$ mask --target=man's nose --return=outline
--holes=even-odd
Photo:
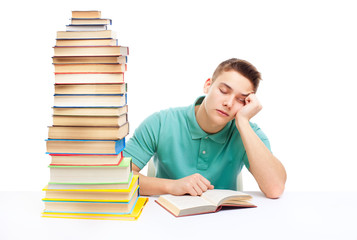
[[[234,102],[234,97],[232,96],[228,96],[225,100],[224,105],[229,108],[231,108]]]

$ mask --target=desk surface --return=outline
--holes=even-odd
[[[157,198],[151,196],[138,221],[91,220],[61,219],[50,219],[40,217],[45,205],[41,200],[45,194],[41,192],[27,192],[0,192],[0,212],[1,216],[0,233],[0,240],[15,239],[44,239],[48,240],[63,239],[143,239],[189,239],[194,238],[207,239],[221,239],[229,237],[234,237],[238,239],[325,239],[357,239],[357,192],[286,192],[280,199],[274,200],[268,199],[258,192],[247,192],[253,196],[254,203],[259,207],[248,209],[235,209],[225,210],[215,213],[180,218],[176,218],[153,201]]]

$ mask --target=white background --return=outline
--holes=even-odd
[[[119,44],[131,47],[126,77],[128,88],[129,119],[132,133],[144,118],[154,112],[164,108],[190,105],[202,92],[203,84],[221,61],[234,57],[245,59],[253,63],[262,74],[263,80],[257,94],[264,108],[252,121],[257,123],[269,137],[274,154],[283,162],[288,174],[287,191],[302,191],[357,190],[356,121],[356,64],[357,46],[356,26],[357,18],[352,1],[187,1],[61,1],[11,1],[1,3],[1,35],[0,39],[1,83],[0,105],[1,109],[0,190],[41,190],[49,179],[48,165],[51,159],[45,153],[45,140],[47,136],[47,126],[52,125],[53,86],[54,80],[52,60],[56,31],[64,31],[73,10],[102,10],[102,18],[110,18],[114,21],[111,29],[118,33]],[[244,191],[259,190],[253,178],[245,170],[244,177]]]

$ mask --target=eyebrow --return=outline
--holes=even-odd
[[[219,83],[221,84],[228,88],[228,89],[233,90],[230,86],[225,83]],[[251,93],[246,94],[242,93],[238,93],[244,97],[246,97],[250,95]]]

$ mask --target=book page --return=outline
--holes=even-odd
[[[218,189],[214,189],[212,190],[208,190],[202,194],[202,197],[211,202],[217,206],[221,205],[224,201],[225,199],[230,198],[235,198],[245,200],[247,200],[251,198],[250,195],[237,191],[232,190]]]
[[[182,210],[183,209],[193,208],[198,207],[210,205],[212,205],[212,203],[198,196],[193,196],[185,195],[181,196],[165,195],[160,196],[166,199],[178,208]]]

